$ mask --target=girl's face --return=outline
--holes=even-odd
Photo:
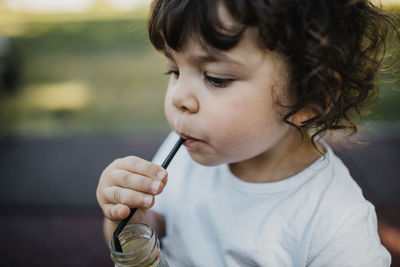
[[[283,121],[282,108],[275,104],[277,99],[284,100],[288,77],[288,70],[284,60],[277,53],[260,49],[257,44],[257,31],[253,29],[247,29],[238,45],[228,51],[212,50],[204,49],[196,39],[189,39],[178,53],[171,49],[166,52],[168,71],[171,75],[165,99],[165,110],[167,119],[173,130],[186,139],[185,145],[193,159],[202,165],[215,165],[223,163],[234,163],[254,158],[277,149],[284,139],[296,133],[296,129]]]

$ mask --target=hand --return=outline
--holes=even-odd
[[[166,170],[159,166],[143,159],[133,156],[117,159],[107,166],[100,177],[96,193],[97,200],[103,212],[104,216],[111,220],[121,220],[127,217],[131,208],[150,208],[154,203],[154,196],[161,193],[167,181],[167,174]]]

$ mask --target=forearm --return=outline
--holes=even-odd
[[[151,210],[145,209],[138,209],[134,216],[130,219],[129,223],[138,222],[144,223],[148,225],[155,230],[160,239],[162,237],[165,235],[165,221],[164,216]],[[112,236],[114,231],[120,222],[121,221],[113,221],[107,218],[104,218],[103,230],[106,241],[108,243]]]

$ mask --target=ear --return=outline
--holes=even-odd
[[[289,119],[290,122],[299,127],[303,127],[305,126],[310,122],[314,120],[319,118],[321,115],[321,113],[316,106],[310,105],[305,107],[304,107],[291,116]]]
[[[316,120],[323,116],[327,115],[338,101],[341,95],[341,91],[337,91],[334,97],[333,98],[328,96],[326,98],[326,108],[324,109],[320,106],[316,104],[309,104],[298,111],[289,118],[289,121],[299,127],[303,127]]]

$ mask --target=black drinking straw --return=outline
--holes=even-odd
[[[115,230],[113,234],[114,246],[116,251],[121,252],[122,252],[122,248],[118,237],[131,218],[135,213],[137,209],[138,208],[131,208],[128,216],[120,222],[118,226]],[[164,161],[161,166],[165,169],[166,169],[178,150],[185,140],[181,137],[179,139],[170,152]]]

